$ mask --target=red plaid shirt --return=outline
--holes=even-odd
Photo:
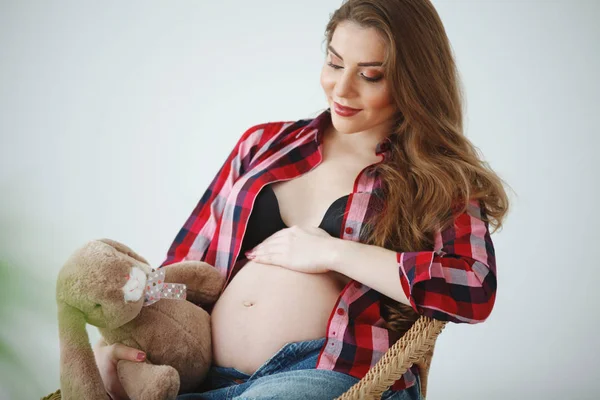
[[[315,118],[283,122],[272,122],[256,125],[244,132],[218,173],[175,238],[161,267],[184,260],[201,260],[212,265],[227,278],[225,286],[230,282],[255,198],[263,186],[275,181],[293,179],[315,168],[322,161],[322,137],[325,127],[332,122],[329,108]],[[421,251],[397,253],[399,283],[398,290],[403,290],[416,312],[433,318],[458,323],[482,323],[489,315],[495,302],[496,284],[496,272],[494,250],[487,224],[481,219],[483,211],[478,202],[472,201],[466,212],[458,216],[450,227],[436,234],[434,248]],[[316,368],[333,370],[348,374],[361,379],[399,337],[397,333],[386,329],[380,310],[382,294],[352,279],[342,291],[328,321],[327,339],[321,351]],[[348,198],[340,239],[360,241],[369,225],[362,223],[381,207],[380,181],[368,166],[356,177],[353,191]],[[393,391],[411,387],[416,383],[417,365],[413,366],[391,386]],[[389,137],[377,144],[376,154],[381,155],[381,163],[389,153]]]

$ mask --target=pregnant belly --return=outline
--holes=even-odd
[[[316,339],[326,336],[327,322],[340,293],[349,279],[343,275],[333,272],[321,274],[310,274],[293,271],[286,268],[249,261],[243,267],[234,277],[214,305],[211,315],[213,354],[213,365],[234,368],[251,375],[286,343]]]

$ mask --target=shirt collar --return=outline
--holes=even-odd
[[[331,113],[330,108],[328,108],[321,113],[310,122],[303,130],[309,131],[315,129],[315,135],[314,139],[317,145],[321,144],[324,131],[331,123]],[[383,139],[376,145],[375,154],[378,155],[383,154],[386,158],[390,155],[391,149],[391,138],[390,138],[393,134]]]

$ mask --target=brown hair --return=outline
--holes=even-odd
[[[480,200],[483,219],[495,227],[494,232],[500,228],[510,205],[503,185],[504,181],[496,175],[486,162],[480,159],[477,148],[463,135],[462,95],[458,73],[448,38],[439,15],[429,0],[346,0],[331,16],[326,28],[326,46],[330,45],[336,25],[344,21],[351,21],[365,28],[374,28],[386,42],[387,48],[383,66],[384,74],[390,85],[392,99],[398,110],[391,138],[391,156],[375,167],[383,183],[384,208],[369,225],[373,227],[366,242],[398,251],[416,251],[433,249],[433,233],[452,224],[454,213],[465,212],[469,200]],[[412,308],[384,296],[382,312],[391,329],[405,332],[419,316]]]

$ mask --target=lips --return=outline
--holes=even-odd
[[[349,107],[346,107],[341,105],[336,102],[334,102],[334,109],[337,114],[341,116],[346,116],[346,117],[355,115],[356,114],[362,110]]]

